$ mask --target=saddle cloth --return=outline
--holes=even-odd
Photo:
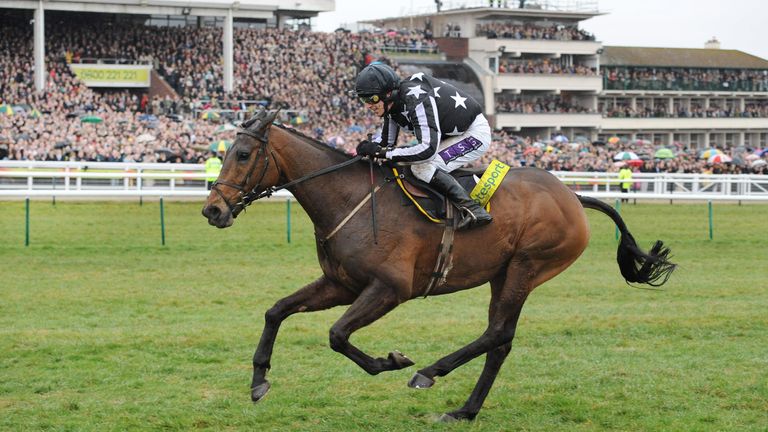
[[[413,205],[429,220],[435,223],[443,224],[445,220],[446,205],[445,204],[446,199],[442,194],[436,191],[426,183],[420,180],[413,175],[409,167],[391,167],[397,183],[403,192],[403,197],[402,206],[408,206]],[[473,190],[485,168],[474,170],[470,170],[460,169],[449,173],[455,177],[461,186],[468,192]],[[486,204],[486,210],[490,210],[490,204]]]

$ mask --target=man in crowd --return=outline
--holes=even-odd
[[[355,91],[358,97],[377,116],[383,118],[384,122],[381,132],[372,141],[364,140],[357,146],[357,154],[409,164],[414,175],[444,195],[463,212],[457,229],[465,229],[490,223],[492,218],[463,188],[449,173],[478,159],[488,150],[491,142],[491,130],[478,102],[468,95],[464,95],[453,86],[423,73],[417,73],[407,80],[401,80],[392,68],[385,64],[374,62],[363,69],[357,76]],[[400,128],[404,128],[415,133],[418,144],[408,147],[395,147]]]
[[[621,190],[622,194],[628,194],[631,188],[632,184],[632,169],[626,164],[622,166],[619,172],[619,178]],[[627,198],[622,198],[620,202],[625,203],[629,201]]]
[[[207,189],[211,190],[213,184],[217,179],[221,170],[222,166],[222,160],[216,152],[210,151],[210,156],[205,162],[206,179]]]

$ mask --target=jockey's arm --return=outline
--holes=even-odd
[[[406,100],[406,109],[408,114],[408,118],[413,126],[413,131],[417,140],[417,144],[407,147],[389,149],[386,153],[386,158],[396,162],[417,162],[431,159],[437,151],[440,143],[441,133],[438,118],[437,107],[433,97],[429,95],[422,98],[411,100]]]

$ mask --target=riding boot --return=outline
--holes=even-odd
[[[492,221],[493,217],[475,201],[471,199],[466,191],[456,180],[453,176],[443,171],[437,170],[429,184],[437,190],[445,195],[449,201],[453,202],[460,209],[460,219],[457,228],[460,230],[488,224]]]

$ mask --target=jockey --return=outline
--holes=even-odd
[[[457,229],[465,229],[490,223],[493,217],[471,198],[466,191],[449,173],[478,159],[487,151],[491,142],[491,130],[479,104],[471,96],[462,94],[454,86],[420,72],[413,75],[407,80],[401,80],[392,68],[382,63],[376,62],[367,66],[358,74],[355,89],[358,97],[371,111],[385,120],[381,132],[370,141],[364,140],[357,147],[357,154],[409,164],[414,175],[443,194],[461,210],[462,215]],[[401,127],[415,134],[418,143],[409,147],[395,147]]]

